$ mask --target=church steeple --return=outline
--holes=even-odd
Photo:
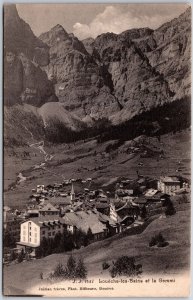
[[[70,196],[71,196],[71,201],[74,201],[75,199],[75,193],[73,183],[72,184]]]

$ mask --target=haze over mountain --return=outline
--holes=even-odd
[[[8,106],[7,111],[14,110],[14,106],[19,103],[19,109],[22,110],[22,103],[41,108],[37,110],[36,118],[40,118],[45,126],[45,114],[47,123],[51,120],[56,120],[72,130],[80,130],[83,125],[92,126],[97,120],[107,118],[112,125],[118,125],[151,110],[176,101],[190,95],[190,80],[191,8],[187,9],[183,14],[155,30],[148,28],[133,29],[125,31],[121,34],[107,33],[102,34],[95,39],[89,38],[81,41],[71,33],[67,33],[65,29],[59,24],[37,38],[27,24],[19,17],[15,5],[5,5],[4,13],[5,17],[4,36],[5,57],[4,61],[4,103]],[[34,113],[33,107],[30,112]],[[57,102],[52,104],[46,102]]]

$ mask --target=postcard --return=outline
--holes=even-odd
[[[20,3],[14,4],[4,4],[4,53],[3,77],[4,87],[3,100],[4,122],[4,180],[3,221],[3,294],[7,296],[88,297],[188,297],[190,293],[190,228],[191,194],[191,3],[146,3],[63,4]]]

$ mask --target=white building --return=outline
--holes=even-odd
[[[173,176],[162,176],[158,182],[158,190],[162,192],[163,193],[171,195],[176,195],[174,194],[180,190],[180,182],[178,178]]]
[[[64,229],[67,228],[63,219],[56,216],[41,216],[43,217],[39,217],[31,219],[30,219],[22,223],[20,227],[20,242],[16,243],[21,247],[30,247],[35,248],[39,246],[41,241],[43,237],[48,238],[54,238],[57,233],[63,233]]]
[[[45,187],[44,185],[37,185],[37,187],[36,192],[39,193],[43,192]]]

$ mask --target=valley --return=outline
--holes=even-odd
[[[169,288],[175,290],[170,296],[176,296],[178,289],[177,280],[188,274],[189,279],[190,260],[191,160],[191,6],[183,3],[178,15],[157,9],[161,21],[157,27],[145,27],[139,13],[139,26],[124,28],[115,22],[118,30],[112,31],[111,21],[106,20],[105,10],[112,12],[125,8],[130,15],[130,4],[119,4],[108,6],[98,16],[108,22],[107,30],[90,38],[75,35],[84,24],[80,25],[78,16],[67,14],[70,4],[61,4],[67,17],[73,17],[71,27],[65,27],[65,22],[51,24],[46,12],[53,13],[58,6],[42,5],[42,12],[45,8],[45,29],[36,36],[32,30],[33,19],[28,23],[20,15],[22,4],[4,4],[4,99],[3,140],[4,144],[3,169],[3,267],[4,295],[44,295],[44,287],[57,284],[58,289],[66,287],[66,280],[119,279],[128,279],[128,283],[143,281],[148,276],[152,277],[160,276],[164,284],[157,296],[166,296]],[[176,277],[176,289],[167,283],[167,278],[173,283]],[[155,20],[156,3],[150,12]],[[144,284],[142,289],[146,296],[150,295]],[[77,296],[69,293],[77,288],[70,287],[68,296]],[[131,293],[129,284],[124,293]],[[87,296],[86,288],[79,295]],[[188,280],[187,288],[183,295],[188,295]],[[137,287],[134,296],[139,296]],[[156,294],[159,288],[152,288]]]
[[[4,204],[13,207],[24,207],[28,202],[29,194],[34,187],[39,184],[43,184],[47,185],[56,182],[61,182],[65,179],[80,179],[92,178],[92,188],[102,186],[113,195],[115,182],[122,177],[133,179],[137,178],[137,174],[154,178],[158,178],[164,174],[177,175],[190,179],[190,131],[189,129],[173,134],[168,134],[161,136],[159,141],[157,137],[152,137],[142,136],[130,141],[125,141],[123,144],[116,146],[117,142],[112,140],[104,143],[97,143],[97,139],[83,140],[74,143],[54,145],[46,143],[39,147],[37,142],[36,147],[8,148],[5,153],[4,174],[4,179],[5,193]],[[19,183],[17,177],[21,173],[27,179]],[[79,183],[75,183],[75,188],[77,191],[82,188]],[[114,151],[112,145],[116,145]],[[25,152],[30,154],[25,156]],[[88,184],[83,184],[84,188]],[[150,150],[146,154],[147,149]]]

